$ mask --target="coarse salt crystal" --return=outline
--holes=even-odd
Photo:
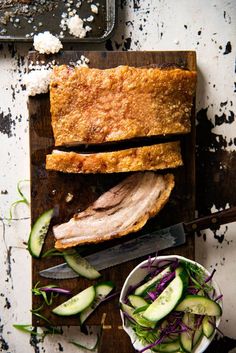
[[[94,16],[90,15],[86,20],[86,21],[91,22],[94,20]]]
[[[96,14],[98,14],[98,8],[95,4],[91,4],[91,11]]]
[[[84,23],[82,19],[77,15],[74,16],[69,18],[67,22],[68,30],[69,28],[69,33],[79,38],[83,38],[87,35],[86,34],[90,29],[86,26],[84,29],[83,25]]]
[[[53,35],[48,31],[46,31],[44,32],[34,36],[34,42],[33,44],[35,49],[40,53],[44,53],[48,54],[52,53],[56,53],[63,47],[61,42],[58,38]]]
[[[34,96],[38,94],[40,94],[47,93],[49,88],[50,78],[52,69],[48,69],[42,68],[39,70],[35,70],[25,75],[23,80],[25,85],[26,85],[28,95],[30,96]]]

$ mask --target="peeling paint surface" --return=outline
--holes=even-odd
[[[235,119],[236,109],[236,44],[235,40],[236,26],[236,1],[174,0],[121,0],[119,8],[118,25],[113,37],[101,45],[73,45],[74,49],[98,50],[196,50],[198,63],[198,79],[196,127],[197,133],[197,212],[202,215],[236,205],[236,123]],[[28,119],[26,91],[22,81],[22,76],[26,71],[28,50],[33,48],[28,44],[0,44],[0,142],[1,146],[0,219],[0,262],[1,274],[0,297],[0,352],[19,353],[19,346],[21,352],[79,352],[67,342],[68,332],[64,335],[47,336],[43,342],[20,332],[11,327],[15,323],[29,323],[31,318],[30,308],[31,304],[31,288],[30,257],[26,248],[26,244],[30,228],[30,212],[26,205],[20,204],[15,207],[12,221],[8,223],[10,205],[18,198],[16,186],[19,180],[29,179]],[[224,296],[224,313],[220,329],[226,337],[218,336],[206,352],[229,353],[236,352],[236,282],[235,278],[236,268],[235,256],[236,252],[236,225],[232,223],[212,230],[206,230],[196,236],[196,259],[209,269],[217,268],[216,279],[222,288]],[[25,193],[29,195],[29,183],[25,182],[23,186]],[[71,50],[71,44],[64,47]]]

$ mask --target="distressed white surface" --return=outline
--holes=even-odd
[[[210,0],[178,0],[171,0],[133,1],[123,1],[124,7],[119,13],[119,19],[118,28],[112,42],[113,49],[124,49],[127,43],[127,38],[131,38],[130,50],[197,50],[199,74],[197,101],[197,110],[208,107],[208,115],[214,124],[215,113],[219,115],[224,111],[228,114],[230,110],[234,110],[235,104],[234,81],[235,83],[234,63],[235,59],[236,7],[236,1]],[[21,60],[21,56],[25,57],[30,45],[22,44],[17,46],[17,53],[13,59],[6,44],[0,54],[0,112],[7,114],[9,109],[16,126],[12,130],[13,136],[9,138],[6,134],[0,134],[1,158],[1,191],[7,190],[9,194],[1,194],[0,213],[2,218],[7,217],[10,204],[17,199],[16,184],[21,179],[29,179],[29,163],[27,98],[25,92],[21,90],[20,83],[22,73],[27,65]],[[17,221],[12,221],[10,227],[5,221],[5,243],[3,237],[3,224],[0,223],[0,266],[1,270],[0,299],[0,329],[4,324],[2,335],[9,346],[6,352],[14,353],[35,351],[29,343],[29,336],[11,328],[13,323],[29,323],[30,319],[31,294],[30,289],[30,258],[23,242],[27,239],[30,227],[29,218]],[[224,292],[224,313],[221,328],[227,336],[236,337],[236,299],[236,283],[235,279],[236,267],[235,257],[236,249],[235,237],[236,227],[232,223],[228,228],[224,241],[221,245],[213,237],[212,232],[207,231],[207,240],[203,242],[203,237],[196,239],[196,259],[208,268],[217,267],[216,279]],[[226,137],[228,142],[236,136],[236,121],[232,124],[224,124],[215,128],[215,132]],[[60,336],[56,337],[51,341],[49,337],[43,345],[47,352],[59,352],[58,342],[63,341]],[[19,205],[14,213],[15,218],[25,218],[29,217],[29,210],[23,205]],[[7,256],[6,248],[11,247],[11,279],[8,273]],[[222,55],[229,40],[232,45],[232,52],[226,55]],[[227,105],[220,113],[220,102],[233,101],[233,107]],[[11,85],[15,88],[16,94],[13,100]],[[9,309],[5,308],[7,297],[11,305]],[[71,352],[78,351],[72,347],[66,347]],[[139,4],[139,9],[132,8],[134,3]],[[104,49],[103,44],[92,49]],[[234,144],[226,149],[236,149]],[[143,31],[139,30],[140,25],[144,26]],[[17,67],[17,60],[21,63]],[[44,351],[41,345],[40,352]],[[197,35],[200,30],[202,35]],[[225,230],[223,226],[220,231]],[[226,14],[224,19],[224,10]]]

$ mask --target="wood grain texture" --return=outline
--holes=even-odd
[[[119,182],[127,174],[111,175],[89,175],[64,174],[45,170],[45,156],[52,151],[54,146],[50,118],[49,95],[39,95],[29,99],[30,135],[31,179],[31,214],[33,223],[42,212],[52,207],[56,208],[56,215],[51,225],[66,221],[78,210],[83,210],[104,191]],[[176,185],[169,202],[158,216],[148,222],[147,226],[140,232],[122,239],[109,242],[109,246],[118,242],[123,241],[153,229],[158,226],[165,226],[182,221],[189,221],[194,217],[195,203],[195,117],[193,108],[191,119],[192,123],[191,133],[180,137],[184,166],[174,170]],[[195,52],[188,51],[142,52],[63,52],[57,56],[49,56],[49,60],[55,59],[58,64],[76,62],[82,54],[89,58],[91,67],[104,68],[109,68],[124,64],[134,66],[143,66],[156,65],[160,66],[175,65],[192,70],[196,70],[196,57]],[[128,353],[133,351],[126,334],[118,328],[121,324],[117,297],[109,302],[102,304],[88,320],[87,324],[101,324],[103,312],[107,314],[105,324],[112,326],[112,330],[104,330],[104,343],[102,352],[111,353],[116,348],[123,353]],[[55,257],[44,259],[32,259],[32,286],[39,280],[41,285],[52,283],[64,288],[71,289],[74,295],[92,283],[84,279],[63,280],[59,282],[44,279],[39,276],[39,271],[46,268],[63,262],[62,258]],[[112,280],[116,285],[116,289],[119,290],[128,274],[143,258],[142,258],[102,271],[102,280]],[[177,254],[194,259],[194,239],[190,236],[186,244],[180,247],[166,251],[159,254]],[[55,325],[79,325],[78,317],[65,318],[53,315],[47,307],[44,314]],[[50,227],[43,251],[53,247],[54,243],[52,232]],[[29,61],[46,60],[44,56],[33,52],[29,54]],[[33,308],[39,307],[40,303],[40,298],[33,296]],[[43,321],[33,316],[33,325],[43,326]],[[107,247],[107,243],[91,247],[91,251]],[[73,200],[67,204],[65,200],[68,193],[74,194]],[[60,296],[55,301],[55,306],[66,300],[66,297]]]

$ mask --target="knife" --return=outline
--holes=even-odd
[[[146,255],[159,252],[161,250],[182,245],[186,242],[186,235],[190,234],[196,231],[202,230],[213,226],[217,227],[224,224],[236,221],[236,207],[233,207],[226,210],[214,213],[208,216],[195,219],[189,222],[184,222],[176,224],[160,230],[155,231],[151,233],[142,235],[136,238],[97,252],[84,257],[86,260],[99,271]],[[66,263],[65,263],[40,271],[39,274],[43,277],[53,279],[69,279],[79,277],[79,275],[72,270]]]

